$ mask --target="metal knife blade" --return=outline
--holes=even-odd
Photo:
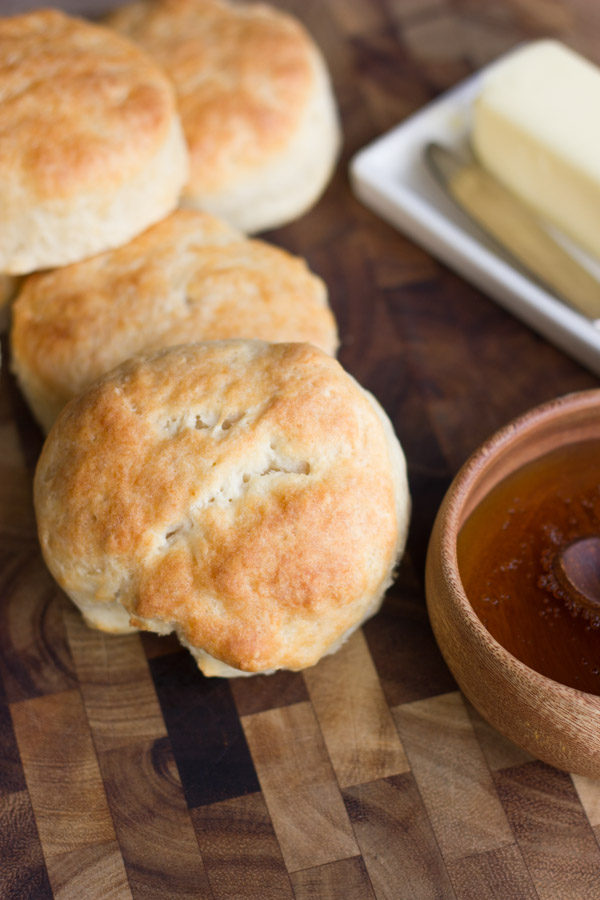
[[[442,145],[432,142],[425,147],[425,159],[436,178],[452,199],[487,235],[492,237],[497,244],[557,297],[587,317],[595,327],[600,329],[600,283],[547,233],[533,214],[493,177],[474,161],[466,161]]]

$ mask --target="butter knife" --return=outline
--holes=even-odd
[[[466,161],[442,145],[432,142],[425,147],[425,159],[435,177],[454,201],[487,235],[492,237],[498,245],[556,296],[589,319],[595,328],[600,329],[600,283],[547,233],[533,214],[493,177],[474,161]]]

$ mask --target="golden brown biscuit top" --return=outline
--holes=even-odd
[[[303,260],[258,240],[249,240],[234,229],[206,213],[179,210],[121,248],[63,268],[30,276],[24,283],[14,309],[12,339],[17,371],[27,370],[32,385],[41,383],[51,405],[58,409],[99,376],[138,352],[192,341],[237,338],[256,338],[272,341],[307,341],[333,354],[337,345],[336,323],[327,304],[327,292],[323,281],[311,273]]]
[[[44,446],[36,474],[35,496],[40,538],[46,562],[66,591],[100,601],[124,603],[136,624],[162,622],[172,626],[192,645],[243,671],[312,665],[332,642],[357,622],[388,582],[399,536],[389,439],[369,397],[334,360],[310,345],[231,341],[191,345],[128,361],[65,407]]]
[[[154,155],[165,140],[175,115],[175,103],[172,88],[163,74],[136,46],[108,29],[87,23],[55,11],[44,10],[0,20],[0,181],[14,186],[15,182],[40,199],[67,199],[76,192],[101,191],[105,185],[114,189],[136,173],[142,161]]]
[[[139,0],[120,9],[108,19],[108,23],[140,44],[166,71],[175,85],[182,122],[191,156],[191,186],[197,183],[204,190],[218,190],[221,186],[234,184],[240,173],[261,166],[284,148],[298,128],[316,84],[314,44],[300,22],[267,5],[255,4],[246,6],[213,0]]]

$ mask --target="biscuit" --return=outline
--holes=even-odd
[[[55,11],[45,10],[0,20],[0,273],[23,274],[42,268],[68,264],[123,243],[173,210],[188,173],[187,152],[175,103],[174,91],[163,73],[137,46],[106,28],[84,22]]]
[[[183,195],[183,204],[212,212],[249,234],[277,226],[298,217],[316,202],[332,174],[340,142],[339,120],[327,70],[320,51],[302,25],[292,17],[264,4],[243,5],[215,0],[139,0],[117,10],[106,22],[140,44],[166,71],[174,83],[191,159],[191,176]]]
[[[101,375],[138,352],[194,341],[233,338],[256,338],[272,341],[308,341],[334,355],[337,345],[337,334],[324,283],[309,271],[304,261],[259,240],[249,240],[226,224],[205,213],[180,209],[124,247],[68,267],[27,277],[13,309],[12,350],[13,367],[25,395],[39,422],[47,431],[65,403]]]
[[[41,548],[50,571],[93,627],[120,634],[136,629],[177,634],[205,674],[236,675],[309,667],[337,648],[363,620],[377,612],[405,542],[409,511],[405,461],[391,424],[378,404],[334,359],[308,344],[272,344],[256,341],[224,341],[181,346],[128,360],[69,403],[63,410],[47,438],[35,474],[34,495]]]

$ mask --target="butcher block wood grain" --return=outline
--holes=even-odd
[[[323,864],[357,854],[358,848],[349,822],[335,774],[311,703],[300,703],[244,717],[243,722],[245,732],[288,871],[296,871],[310,866]]]
[[[341,787],[373,781],[408,770],[409,765],[382,690],[364,635],[359,631],[352,636],[339,652],[323,659],[319,666],[305,671],[304,678],[338,782]]]
[[[0,378],[0,900],[431,900],[600,900],[600,785],[539,764],[500,736],[466,703],[438,651],[428,623],[423,588],[425,553],[435,513],[455,472],[480,442],[513,417],[556,395],[598,386],[598,380],[361,206],[348,189],[347,163],[357,150],[447,88],[520,41],[546,35],[559,37],[600,64],[600,14],[596,3],[585,0],[276,0],[308,25],[328,58],[343,120],[344,148],[331,186],[311,213],[266,237],[300,255],[326,280],[340,328],[342,364],[378,397],[393,421],[407,455],[413,512],[406,556],[381,611],[336,655],[308,671],[234,680],[204,679],[176,640],[151,635],[114,637],[90,631],[47,573],[38,549],[31,495],[32,478],[42,439],[10,373],[10,347],[3,339]],[[100,0],[65,0],[63,8],[96,15],[113,4]],[[2,3],[4,14],[37,5],[20,0]]]

